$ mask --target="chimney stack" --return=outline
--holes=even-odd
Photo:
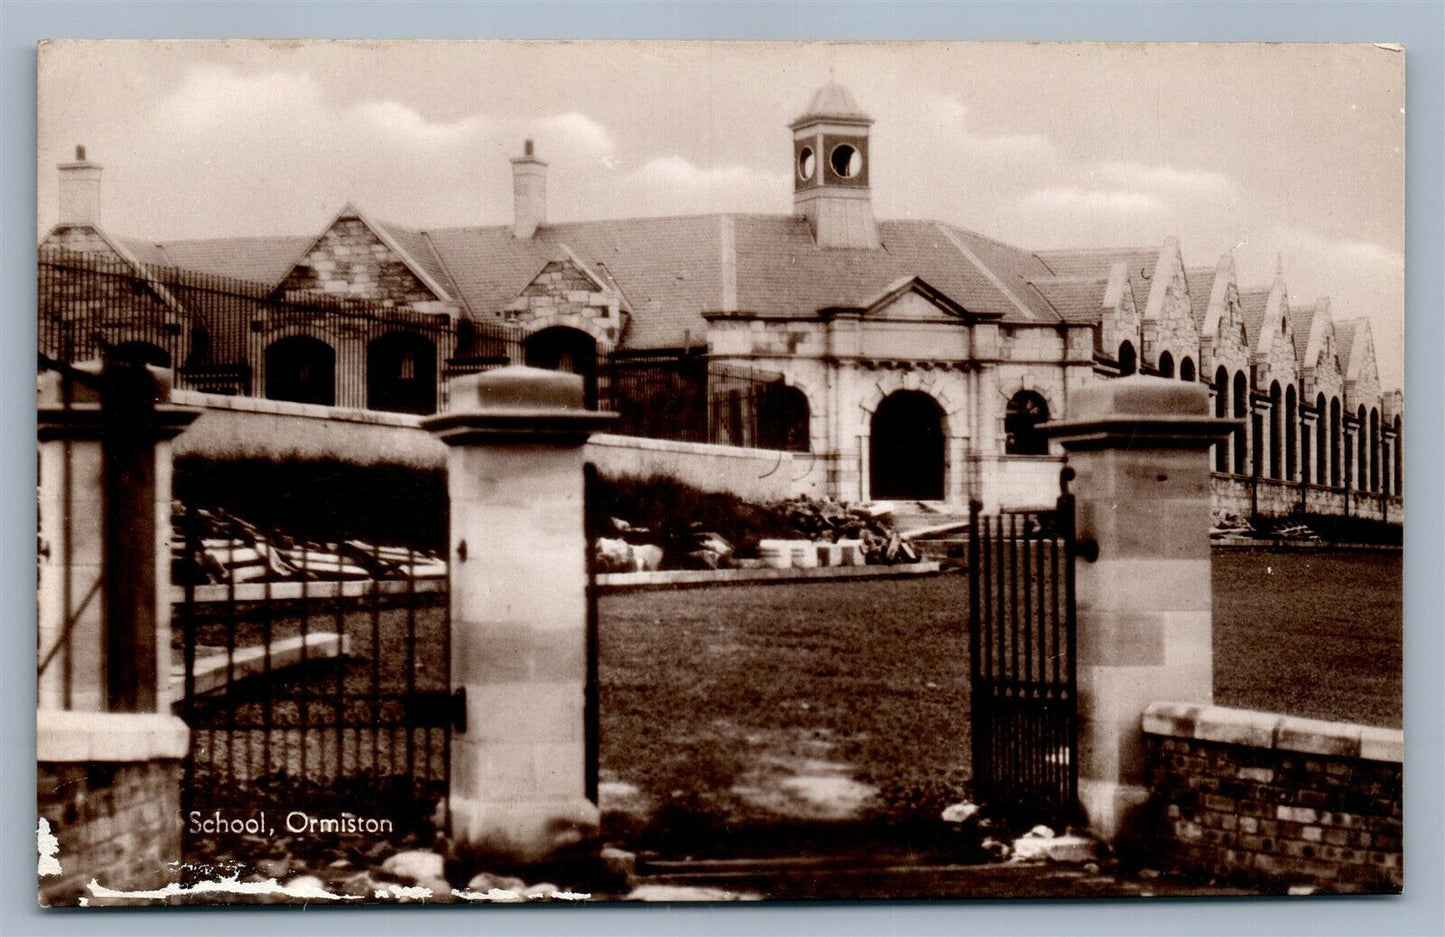
[[[538,227],[546,223],[546,162],[534,155],[533,141],[529,139],[524,142],[524,155],[510,159],[513,169],[514,197],[514,236],[523,239],[531,238]]]
[[[77,145],[75,149],[75,162],[59,163],[59,210],[58,225],[99,227],[101,219],[100,189],[102,165],[87,160],[84,145]]]

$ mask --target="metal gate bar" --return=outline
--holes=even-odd
[[[1074,558],[1076,554],[1074,500],[1067,487],[1073,473],[1066,465],[1061,474],[1061,492],[1054,510],[1020,510],[985,517],[978,502],[970,504],[970,654],[973,796],[996,816],[1019,824],[1072,822],[1077,817],[1077,708]]]

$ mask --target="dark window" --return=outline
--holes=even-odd
[[[778,382],[765,386],[760,392],[759,445],[764,448],[803,452],[810,451],[809,425],[810,409],[806,395],[800,389]]]
[[[1270,391],[1269,434],[1269,456],[1268,477],[1278,479],[1282,477],[1283,461],[1283,452],[1281,426],[1282,392],[1279,384],[1276,382],[1271,385]]]
[[[1020,391],[1008,402],[1005,418],[1005,453],[1015,455],[1047,455],[1048,443],[1046,436],[1038,427],[1049,419],[1049,410],[1046,402],[1042,396],[1032,391]]]
[[[116,345],[111,354],[120,360],[139,361],[147,365],[163,368],[171,368],[171,356],[166,350],[152,343],[143,341],[130,341]]]
[[[1126,340],[1120,346],[1118,356],[1119,372],[1121,376],[1127,376],[1135,374],[1137,370],[1137,355],[1133,345]]]
[[[1235,432],[1233,471],[1237,474],[1247,473],[1248,433],[1251,424],[1248,420],[1249,414],[1249,388],[1244,371],[1236,372],[1233,383],[1233,414],[1235,418],[1245,422]]]
[[[555,326],[540,330],[527,338],[524,343],[525,363],[529,366],[577,374],[583,378],[585,403],[588,408],[595,408],[597,389],[597,358],[596,343],[590,334],[579,329],[563,326]]]
[[[1316,448],[1314,474],[1316,483],[1322,485],[1327,483],[1328,473],[1328,405],[1323,394],[1317,396],[1316,407]]]
[[[1226,368],[1220,367],[1215,376],[1215,402],[1214,413],[1217,418],[1226,418],[1231,415],[1229,402],[1230,380]],[[1214,463],[1214,470],[1221,473],[1229,472],[1229,458],[1230,440],[1221,440],[1215,444]]]
[[[1285,464],[1285,478],[1292,481],[1296,479],[1297,451],[1297,445],[1296,434],[1298,423],[1297,403],[1294,385],[1290,384],[1286,390],[1285,397],[1285,412],[1282,429],[1284,436]]]
[[[270,399],[327,405],[333,405],[335,401],[335,350],[327,343],[308,336],[293,336],[278,340],[267,347],[265,354],[265,396]]]
[[[1193,361],[1190,357],[1186,357],[1181,360],[1179,371],[1179,376],[1181,380],[1188,382],[1194,382],[1197,378],[1196,369]]]
[[[437,348],[434,342],[423,336],[407,332],[392,332],[370,341],[367,350],[368,409],[421,414],[436,412],[437,382]]]
[[[1330,403],[1329,419],[1330,449],[1330,463],[1329,482],[1332,486],[1339,487],[1342,483],[1341,471],[1343,446],[1341,405],[1339,398],[1333,398]]]
[[[1158,362],[1158,370],[1161,377],[1170,378],[1174,378],[1174,364],[1172,355],[1166,351],[1160,354]]]

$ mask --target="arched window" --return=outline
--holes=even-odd
[[[1215,397],[1214,415],[1218,418],[1226,418],[1230,416],[1229,395],[1229,376],[1227,370],[1222,366],[1217,370],[1214,381]],[[1229,460],[1230,440],[1222,440],[1215,443],[1214,462],[1214,470],[1221,473],[1229,472]]]
[[[368,409],[419,414],[430,414],[436,411],[437,387],[437,348],[435,342],[423,336],[409,332],[390,332],[371,341],[367,348],[367,405]]]
[[[1248,470],[1247,464],[1249,419],[1249,390],[1246,376],[1243,371],[1238,371],[1234,377],[1232,398],[1233,404],[1233,414],[1236,419],[1241,421],[1241,426],[1235,430],[1233,471],[1237,474],[1246,474]]]
[[[1049,411],[1047,403],[1041,395],[1032,391],[1025,390],[1017,393],[1010,400],[1006,408],[1005,421],[1005,453],[1013,455],[1048,455],[1048,438],[1038,427],[1049,419]]]
[[[1158,370],[1161,377],[1170,378],[1174,378],[1174,362],[1171,354],[1167,351],[1160,353],[1158,364]]]
[[[1379,413],[1377,409],[1372,408],[1369,413],[1369,490],[1376,492],[1380,491],[1380,449],[1381,445]]]
[[[1179,368],[1179,376],[1182,381],[1189,382],[1194,382],[1197,378],[1195,365],[1192,359],[1186,356],[1181,360]]]
[[[1403,448],[1402,419],[1398,414],[1393,422],[1395,441],[1393,449],[1394,453],[1393,467],[1394,471],[1394,484],[1393,493],[1400,496],[1403,492]]]
[[[1316,407],[1316,449],[1315,480],[1316,484],[1323,485],[1327,483],[1328,471],[1328,405],[1323,394],[1317,396]]]
[[[597,366],[596,341],[585,331],[565,326],[553,326],[541,330],[527,337],[524,342],[525,363],[529,366],[577,374],[583,376],[585,401],[588,409],[596,406]]]
[[[1331,399],[1329,415],[1330,453],[1330,463],[1329,484],[1337,488],[1342,485],[1341,468],[1343,442],[1342,437],[1342,418],[1340,401],[1337,397]]]
[[[1357,421],[1355,436],[1356,463],[1355,486],[1356,490],[1365,490],[1368,484],[1369,476],[1368,431],[1368,416],[1365,408],[1362,403],[1358,408],[1356,416]]]
[[[1285,392],[1285,409],[1282,430],[1284,435],[1285,465],[1285,473],[1283,477],[1291,481],[1297,478],[1297,441],[1296,434],[1299,423],[1297,401],[1294,385],[1289,384]]]
[[[761,394],[758,431],[760,448],[801,452],[810,451],[810,409],[807,397],[799,388],[787,385],[780,381],[765,386]]]
[[[291,336],[277,341],[268,346],[265,352],[265,396],[270,399],[327,405],[333,405],[335,401],[335,351],[330,345],[318,339],[307,336]]]
[[[1119,372],[1121,376],[1128,376],[1137,372],[1137,355],[1132,343],[1125,341],[1120,345],[1118,356]]]
[[[116,345],[112,351],[112,355],[121,360],[140,361],[147,365],[163,368],[171,368],[171,355],[164,349],[150,342],[137,340],[124,342]]]
[[[1269,425],[1269,464],[1268,477],[1278,479],[1282,477],[1283,461],[1283,452],[1281,434],[1281,424],[1282,392],[1278,382],[1273,382],[1269,391],[1270,402]]]

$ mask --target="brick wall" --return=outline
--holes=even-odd
[[[158,888],[174,878],[175,870],[166,864],[181,856],[180,760],[168,759],[134,763],[38,762],[38,815],[46,819],[58,840],[61,875],[40,878],[41,905],[74,905],[92,878],[108,888],[123,890]]]
[[[1143,720],[1152,795],[1145,834],[1158,861],[1174,870],[1279,886],[1302,883],[1338,891],[1399,892],[1402,886],[1402,778],[1403,736],[1399,730],[1292,718],[1275,714],[1197,705],[1155,703],[1146,710]]]

